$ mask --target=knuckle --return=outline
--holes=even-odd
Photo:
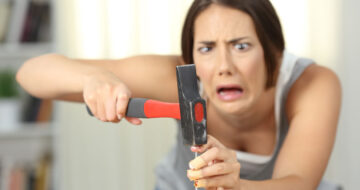
[[[234,167],[236,170],[240,170],[241,166],[242,165],[238,162],[237,161],[234,165]]]
[[[217,155],[220,153],[220,148],[216,147],[214,147],[213,150],[214,154]]]
[[[230,153],[233,158],[236,158],[237,156],[236,151],[232,150],[230,150]]]
[[[107,120],[112,122],[116,120],[116,118],[114,114],[111,114],[111,115],[107,117]]]
[[[128,100],[130,97],[128,93],[120,93],[118,97],[119,100],[122,101]]]
[[[96,97],[93,93],[89,93],[91,94],[85,95],[84,99],[88,102],[90,103],[95,102],[96,98],[94,97]]]
[[[96,94],[102,94],[103,93],[103,89],[102,88],[98,88],[94,91],[96,91]]]
[[[112,85],[111,85],[108,83],[106,83],[105,85],[104,83],[103,90],[110,91],[112,90]]]
[[[225,166],[224,163],[220,163],[222,164],[217,164],[216,169],[217,173],[218,171],[219,173],[224,171],[225,170]]]

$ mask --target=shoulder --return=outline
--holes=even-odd
[[[340,105],[341,95],[341,86],[340,81],[337,75],[331,70],[325,67],[316,64],[312,64],[306,68],[302,74],[295,83],[294,83],[289,92],[286,104],[286,110],[289,120],[293,117],[298,113],[302,111],[306,111],[308,109],[312,109],[316,106],[321,106],[322,102],[323,103],[333,104],[333,109],[338,109]],[[326,106],[322,108],[329,107]]]
[[[289,131],[279,154],[274,171],[273,177],[277,178],[289,175],[296,175],[301,177],[307,183],[315,186],[319,183],[326,168],[332,149],[335,139],[340,108],[341,96],[341,88],[339,79],[334,72],[327,68],[314,64],[308,66],[291,88],[286,103],[286,112],[289,123]]]

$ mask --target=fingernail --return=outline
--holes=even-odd
[[[191,150],[194,151],[195,151],[199,148],[195,146],[191,146]]]
[[[205,180],[197,180],[195,181],[194,182],[194,186],[197,187],[205,187],[206,183]]]
[[[120,114],[117,115],[117,116],[120,121],[122,119],[122,115]]]
[[[200,156],[194,159],[195,160],[190,161],[189,166],[190,169],[198,169],[206,165],[206,163]]]
[[[190,162],[189,164],[189,168],[192,170],[196,169],[191,165],[191,164]]]
[[[194,145],[196,146],[191,146],[191,151],[196,152],[202,152],[201,148],[202,150],[202,146]]]
[[[134,120],[134,124],[138,125],[141,124],[141,120]]]
[[[201,170],[187,170],[187,175],[191,181],[196,180],[202,177],[202,173]]]

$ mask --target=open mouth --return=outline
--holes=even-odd
[[[233,86],[221,86],[217,87],[217,93],[218,97],[222,100],[228,101],[230,100],[234,100],[240,98],[244,91],[242,87],[235,85],[231,85]]]

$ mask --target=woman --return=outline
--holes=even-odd
[[[177,98],[175,66],[194,63],[202,88],[201,94],[207,100],[208,135],[208,143],[200,147],[184,147],[179,141],[169,154],[160,164],[156,171],[158,176],[157,189],[192,189],[192,180],[195,186],[210,189],[316,189],[320,183],[331,153],[335,138],[341,95],[339,80],[333,72],[306,59],[299,58],[284,51],[284,40],[279,20],[269,0],[195,0],[189,11],[184,24],[182,39],[182,57],[174,56],[140,56],[119,60],[75,60],[54,54],[41,56],[27,61],[18,72],[17,77],[20,84],[32,95],[42,98],[49,98],[72,101],[82,101],[86,103],[97,118],[106,122],[118,122],[122,120],[130,97],[142,97],[175,102]],[[125,118],[133,124],[142,124],[138,118]],[[194,160],[192,152],[198,152],[202,154]]]

